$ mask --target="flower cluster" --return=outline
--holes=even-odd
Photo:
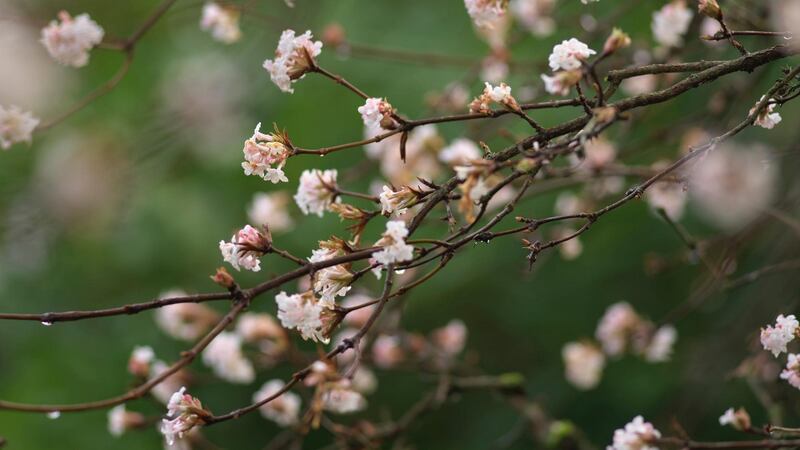
[[[513,111],[520,111],[519,105],[511,93],[511,87],[502,82],[499,86],[493,86],[486,81],[482,94],[474,99],[470,104],[470,113],[490,114],[492,112],[491,107],[492,103],[500,104]]]
[[[388,216],[394,213],[400,215],[405,214],[408,208],[416,204],[419,198],[419,193],[407,186],[402,187],[396,191],[384,184],[379,199],[382,208],[381,213]]]
[[[271,238],[269,233],[265,233],[247,224],[245,227],[235,233],[232,237],[230,242],[220,241],[219,248],[225,262],[227,262],[238,271],[243,268],[250,271],[256,272],[260,271],[260,257],[264,255],[271,246]]]
[[[265,60],[263,66],[270,74],[271,80],[284,92],[293,93],[292,83],[302,78],[305,74],[316,66],[315,58],[321,53],[322,41],[312,41],[313,37],[310,31],[306,31],[303,35],[296,36],[295,30],[287,29],[281,35],[275,54],[275,58]]]
[[[282,169],[291,153],[292,146],[290,141],[285,133],[278,132],[267,134],[260,132],[261,123],[257,123],[252,136],[244,142],[243,152],[245,161],[241,164],[246,176],[255,175],[273,183],[289,182]]]
[[[737,430],[744,431],[750,430],[752,424],[751,419],[748,413],[743,407],[736,410],[732,408],[728,408],[723,415],[719,417],[719,423],[721,426],[730,425]]]
[[[661,433],[649,422],[645,422],[642,416],[636,416],[632,421],[626,424],[624,428],[615,430],[612,443],[606,450],[658,450],[658,448],[654,443],[655,440],[661,437]]]
[[[605,356],[601,350],[594,344],[590,342],[571,342],[562,347],[562,355],[565,365],[565,377],[572,384],[580,389],[587,390],[596,387],[600,381],[605,364]]]
[[[358,107],[358,110],[366,127],[377,128],[379,127],[388,130],[393,129],[397,126],[392,116],[394,112],[392,105],[385,99],[379,98],[368,98],[363,106]]]
[[[510,9],[519,23],[536,36],[547,36],[555,32],[556,24],[551,15],[555,7],[555,0],[512,0],[510,4]]]
[[[228,44],[236,42],[241,38],[241,31],[239,25],[240,11],[236,8],[229,6],[224,6],[212,1],[204,4],[202,11],[202,16],[200,22],[200,26],[202,30],[211,32],[213,38],[218,41]]]
[[[386,225],[386,230],[382,235],[381,239],[376,242],[375,246],[382,247],[382,249],[372,254],[372,258],[378,263],[385,266],[399,262],[411,260],[413,256],[414,247],[405,243],[405,239],[408,235],[408,230],[404,222],[400,221],[388,221]]]
[[[337,199],[337,170],[333,169],[325,170],[314,169],[312,170],[305,170],[301,175],[297,192],[294,197],[298,206],[304,214],[315,214],[321,217]]]
[[[102,41],[104,34],[103,29],[85,13],[74,17],[65,11],[61,11],[58,15],[59,21],[51,21],[49,25],[41,31],[41,41],[51,56],[61,64],[76,67],[82,67],[88,64],[90,50]]]
[[[595,336],[600,346],[588,341],[567,343],[561,352],[565,363],[567,380],[581,389],[590,389],[598,385],[605,363],[605,355],[611,357],[621,357],[625,351],[629,351],[652,363],[668,361],[671,355],[674,344],[677,339],[677,330],[671,325],[666,325],[656,328],[653,323],[639,316],[627,302],[619,302],[610,306],[598,324]]]
[[[352,384],[349,380],[341,380],[333,382],[327,383],[322,387],[322,399],[323,409],[338,414],[346,414],[360,411],[366,407],[366,400],[362,394],[353,389]]]
[[[296,329],[304,340],[310,339],[317,342],[328,343],[333,330],[341,320],[341,314],[336,311],[325,306],[311,291],[298,294],[288,295],[284,292],[280,292],[275,298],[278,308],[277,316],[283,326],[288,329]]]
[[[575,38],[568,39],[561,42],[563,43],[555,45],[548,59],[550,68],[555,72],[553,76],[542,74],[541,77],[545,84],[545,90],[551,94],[564,96],[568,94],[571,87],[577,85],[583,76],[581,68],[583,62],[596,52],[580,41]]]
[[[693,15],[692,11],[687,7],[685,0],[674,0],[664,6],[659,10],[653,13],[651,28],[656,42],[666,47],[680,47],[683,43],[683,36],[687,31],[692,19]]]
[[[469,15],[476,27],[493,29],[500,20],[505,16],[508,0],[464,0],[465,6]]]
[[[5,150],[10,148],[14,143],[25,142],[30,143],[32,140],[32,134],[41,121],[30,112],[24,111],[16,106],[12,105],[7,107],[0,105],[0,148]]]
[[[755,118],[754,124],[766,129],[771,129],[781,122],[782,118],[778,112],[774,112],[776,105],[774,99],[770,99],[766,106],[761,109]],[[755,107],[750,109],[749,114],[753,114],[755,111]],[[758,103],[764,100],[765,96],[762,96]]]
[[[168,419],[162,419],[160,431],[165,437],[169,445],[174,445],[176,438],[180,439],[189,431],[196,426],[202,424],[205,417],[211,414],[203,408],[201,403],[197,398],[185,393],[186,387],[182,387],[172,395],[167,405],[168,411],[167,413]]]
[[[771,351],[776,358],[781,352],[787,352],[787,344],[793,340],[797,335],[800,324],[794,315],[785,316],[781,314],[776,318],[776,322],[774,326],[770,325],[761,329],[760,337],[761,343],[765,350]]]

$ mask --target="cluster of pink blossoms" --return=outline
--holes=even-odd
[[[658,447],[654,441],[661,437],[661,433],[649,422],[645,422],[642,416],[637,416],[623,428],[614,431],[612,444],[607,446],[607,450],[658,450]]]
[[[240,12],[237,8],[229,6],[224,6],[212,1],[204,4],[200,24],[201,30],[210,31],[214,39],[223,43],[228,44],[236,42],[240,39],[242,34],[239,26]]]
[[[486,81],[482,94],[474,99],[470,104],[470,113],[490,114],[492,112],[491,105],[494,103],[499,104],[511,110],[517,111],[521,110],[516,100],[511,93],[511,87],[503,83],[497,86],[493,86]]]
[[[76,67],[82,67],[88,64],[90,50],[103,40],[104,32],[102,28],[86,14],[81,14],[73,18],[67,11],[61,11],[58,15],[59,21],[51,21],[49,25],[41,31],[41,41],[51,56],[61,64]]]
[[[245,175],[255,175],[273,183],[289,182],[282,169],[291,153],[291,143],[286,135],[278,132],[267,134],[260,132],[261,123],[258,123],[252,136],[244,142],[243,152],[245,160],[242,165]]]
[[[395,120],[391,117],[394,111],[392,106],[386,99],[376,98],[367,98],[365,104],[357,109],[361,116],[366,127],[388,129],[392,129],[396,127]]]
[[[580,82],[582,75],[581,69],[583,62],[596,52],[588,47],[587,45],[575,38],[568,39],[561,42],[563,43],[555,45],[548,59],[549,66],[556,73],[552,76],[542,74],[541,77],[545,84],[545,89],[548,93],[565,96],[568,95],[570,88]]]
[[[567,343],[562,350],[567,380],[580,389],[592,389],[600,382],[605,363],[606,356],[614,358],[622,356],[627,350],[649,362],[655,363],[668,361],[678,334],[673,325],[666,325],[656,328],[653,323],[639,316],[627,302],[619,302],[610,306],[598,324],[595,335],[599,345],[589,340]]]
[[[506,15],[506,11],[508,0],[464,0],[465,6],[475,25],[480,28],[493,28]]]
[[[39,119],[33,116],[31,112],[24,111],[16,106],[12,105],[8,107],[4,107],[0,104],[0,149],[7,150],[15,143],[24,142],[30,143],[32,140],[32,134],[35,129],[40,123]]]
[[[272,81],[284,92],[293,93],[292,84],[303,77],[308,71],[314,68],[316,64],[315,59],[321,52],[322,42],[313,40],[312,32],[308,31],[296,37],[295,31],[288,29],[283,32],[275,52],[275,58],[265,60],[263,66],[270,74]]]
[[[203,417],[210,415],[207,410],[203,409],[202,404],[197,398],[185,393],[186,387],[181,387],[178,391],[173,394],[169,401],[167,406],[168,410],[166,419],[162,419],[161,430],[170,446],[174,444],[176,440],[181,438],[188,432],[196,426],[203,424]]]
[[[264,255],[271,245],[271,240],[270,236],[247,224],[245,227],[235,233],[232,237],[230,242],[220,241],[219,248],[225,262],[228,262],[232,267],[238,271],[243,269],[255,272],[260,271],[260,257]]]
[[[789,353],[787,345],[797,337],[800,332],[800,324],[793,314],[785,316],[781,314],[776,318],[776,322],[774,326],[770,325],[761,329],[760,338],[761,343],[764,349],[769,351],[776,357],[785,352],[787,353],[787,363],[784,370],[780,373],[780,378],[785,380],[794,387],[800,389],[800,354]]]

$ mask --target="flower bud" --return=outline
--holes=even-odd
[[[717,1],[718,0],[699,0],[698,5],[698,11],[702,14],[714,19],[718,20],[722,20],[723,16],[722,11]]]
[[[342,25],[336,22],[328,24],[323,30],[322,35],[322,41],[324,45],[329,46],[333,48],[337,48],[346,42],[346,37],[345,30]]]
[[[215,283],[227,289],[233,288],[236,284],[234,279],[224,267],[219,267],[214,275],[210,276],[211,280]]]
[[[629,35],[618,28],[614,28],[611,34],[607,39],[604,45],[603,52],[606,54],[610,54],[622,48],[630,46],[631,42]]]

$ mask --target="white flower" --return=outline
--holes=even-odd
[[[582,62],[592,55],[597,53],[590,49],[587,45],[575,38],[563,41],[559,44],[555,45],[548,59],[549,65],[553,71],[561,69],[566,70],[575,70],[581,68]]]
[[[381,194],[379,196],[382,210],[381,213],[388,216],[394,213],[400,215],[405,214],[407,208],[414,205],[418,198],[416,193],[408,187],[404,186],[395,192],[389,186],[383,185]]]
[[[431,335],[431,340],[434,345],[448,356],[454,356],[460,353],[465,347],[468,331],[466,326],[463,321],[457,319],[453,319],[444,327],[434,330]]]
[[[375,261],[383,265],[387,265],[399,262],[407,261],[412,259],[414,247],[405,243],[405,238],[408,234],[408,230],[404,222],[400,221],[388,221],[386,225],[386,229],[381,238],[375,245],[383,248],[371,255]]]
[[[504,16],[506,12],[504,0],[464,0],[467,11],[476,26],[480,28],[493,28]]]
[[[298,206],[304,214],[315,214],[322,218],[323,214],[336,199],[337,180],[337,171],[333,169],[321,171],[317,169],[305,170],[301,175],[297,193],[294,198]]]
[[[295,31],[287,28],[282,34],[275,52],[275,60],[268,59],[264,61],[263,66],[270,74],[272,81],[284,92],[293,93],[292,83],[304,76],[306,72],[316,64],[314,59],[321,53],[322,41],[312,41],[312,35],[310,30],[299,36],[295,36]]]
[[[503,83],[497,86],[493,86],[486,81],[484,92],[493,102],[500,103],[507,103],[513,100],[513,98],[511,95],[511,87]]]
[[[658,446],[652,445],[654,440],[661,437],[660,432],[654,428],[652,424],[643,420],[642,416],[636,416],[631,422],[625,425],[624,429],[618,429],[614,432],[612,445],[608,446],[606,450],[657,450]]]
[[[677,330],[671,325],[664,325],[657,330],[652,337],[648,345],[644,351],[644,358],[650,362],[662,362],[667,361],[670,359],[674,344],[677,339]]]
[[[167,334],[176,339],[187,341],[193,341],[199,338],[215,324],[218,317],[217,313],[213,310],[204,305],[197,303],[177,303],[158,308],[155,314],[155,320],[157,325]],[[166,292],[160,295],[160,299],[186,296],[186,292],[175,290]]]
[[[596,337],[602,345],[604,352],[610,356],[618,356],[625,350],[629,336],[640,322],[640,318],[633,309],[627,302],[619,302],[610,306],[606,311],[599,323],[596,332]]]
[[[581,342],[569,342],[562,349],[562,356],[565,366],[565,376],[568,381],[579,389],[588,390],[596,387],[601,378],[605,363],[605,357],[598,347],[592,344]]]
[[[771,129],[781,122],[782,118],[779,113],[773,111],[777,105],[774,103],[768,103],[759,113],[755,118],[754,125],[756,125],[766,129]],[[750,109],[749,114],[753,114],[756,108],[754,107]],[[762,96],[757,104],[764,100],[765,96]],[[771,102],[774,99],[770,99]]]
[[[117,437],[123,435],[126,431],[135,427],[142,426],[145,422],[144,418],[141,414],[133,412],[127,412],[124,404],[122,404],[110,409],[107,415],[108,423],[108,431],[112,436]]]
[[[204,363],[211,368],[217,376],[229,382],[246,384],[252,382],[255,377],[255,371],[253,365],[243,354],[241,348],[241,339],[237,334],[229,332],[222,332],[212,340],[203,352],[202,357]]]
[[[653,13],[651,28],[656,42],[666,47],[677,47],[683,44],[683,36],[687,31],[693,16],[692,12],[687,6],[684,0],[674,0],[663,7],[659,10]]]
[[[752,424],[750,416],[744,408],[739,408],[737,411],[729,407],[719,419],[719,424],[722,426],[729,425],[738,430],[749,430]]]
[[[203,6],[200,24],[201,29],[205,31],[211,31],[212,37],[216,40],[228,44],[238,41],[241,37],[241,31],[239,27],[239,20],[240,14],[239,10],[233,7],[228,7],[222,6],[214,2],[208,2]]]
[[[788,357],[786,367],[780,374],[780,378],[786,380],[791,385],[796,388],[800,389],[800,355],[796,354],[788,354]]]
[[[327,311],[331,311],[326,308],[314,297],[313,293],[309,292],[301,294],[288,295],[284,292],[280,292],[275,298],[278,308],[277,316],[283,326],[289,329],[297,329],[304,340],[310,339],[317,342],[329,343],[329,330],[326,330],[326,326],[323,315]]]
[[[273,421],[284,428],[298,423],[298,420],[301,402],[299,395],[290,391],[283,393],[259,407],[259,410],[263,417]],[[274,379],[265,383],[258,391],[253,394],[253,401],[255,404],[271,397],[283,389],[285,384],[280,379]]]
[[[151,362],[155,359],[155,354],[152,348],[148,346],[138,346],[134,348],[128,362],[128,369],[131,374],[138,376],[146,377],[149,374]]]
[[[365,126],[371,128],[387,128],[382,125],[383,120],[388,118],[390,122],[392,121],[391,116],[393,109],[390,103],[384,99],[378,98],[368,98],[363,106],[358,107],[358,111],[361,115]]]
[[[289,197],[287,193],[282,191],[271,193],[266,193],[260,192],[255,194],[248,210],[248,216],[252,223],[259,225],[266,225],[270,231],[274,232],[287,231],[293,226],[293,221],[287,210],[286,206],[289,201]]]
[[[510,9],[519,22],[533,34],[537,36],[548,36],[554,32],[556,25],[554,20],[550,17],[555,5],[555,0],[512,0],[510,4]]]
[[[464,138],[456,138],[446,147],[441,150],[438,155],[439,160],[448,165],[463,165],[477,159],[481,159],[481,153],[477,144],[472,140]]]
[[[350,284],[353,278],[353,273],[349,271],[345,265],[336,265],[321,269],[315,272],[314,277],[314,291],[320,295],[320,303],[327,308],[333,308],[335,305],[335,296],[344,296],[351,289]]]
[[[330,383],[325,387],[322,395],[323,409],[340,414],[350,413],[360,411],[366,407],[366,401],[363,395],[353,390],[350,384],[346,379],[338,382]]]
[[[477,113],[487,114],[491,113],[491,103],[499,103],[513,110],[519,110],[519,106],[516,100],[511,94],[511,87],[503,83],[497,86],[493,86],[489,83],[485,81],[485,86],[482,94],[474,99],[470,104],[470,112]]]
[[[103,40],[104,33],[103,29],[85,13],[72,18],[66,11],[61,11],[58,15],[60,22],[54,20],[46,27],[41,30],[41,41],[51,56],[61,64],[77,67],[83,67],[89,62],[89,51]]]
[[[252,136],[244,142],[243,152],[245,161],[241,164],[246,176],[255,175],[273,183],[289,181],[282,170],[291,152],[289,146],[291,145],[286,135],[278,132],[267,134],[260,132],[261,123],[259,122],[255,128]]]
[[[246,226],[233,235],[230,242],[220,241],[219,248],[224,260],[238,271],[243,268],[250,271],[256,272],[260,271],[260,258],[271,243],[269,237],[265,235],[250,225]]]
[[[0,106],[0,148],[5,149],[9,149],[14,143],[24,142],[31,143],[33,132],[40,122],[31,112],[24,111],[13,105],[6,107]]]
[[[777,317],[776,322],[774,327],[770,325],[761,329],[760,339],[764,349],[770,351],[776,357],[783,352],[787,352],[787,344],[795,338],[800,325],[794,315],[783,316],[782,314]]]
[[[167,415],[171,419],[162,419],[161,432],[165,437],[168,444],[172,446],[176,439],[180,439],[189,431],[197,425],[201,424],[203,420],[202,416],[210,414],[204,410],[200,401],[190,395],[185,393],[186,388],[182,387],[172,395],[167,405],[168,410]]]

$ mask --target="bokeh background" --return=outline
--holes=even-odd
[[[243,40],[227,47],[197,28],[202,2],[181,0],[139,44],[131,71],[115,90],[52,130],[36,135],[32,147],[18,146],[0,156],[0,309],[13,313],[109,307],[150,298],[172,287],[196,293],[217,290],[207,277],[221,262],[217,243],[247,221],[246,209],[255,192],[294,191],[301,170],[314,167],[347,170],[365,161],[360,148],[324,157],[294,158],[286,166],[290,183],[276,186],[241,174],[241,144],[258,121],[286,127],[296,144],[310,148],[360,139],[363,133],[356,96],[320,77],[308,76],[297,84],[294,95],[281,94],[261,67],[285,27],[321,33],[328,23],[341,23],[349,41],[375,47],[439,53],[479,61],[488,53],[459,0],[297,0],[294,9],[277,0],[250,1],[242,18]],[[408,330],[426,332],[459,317],[470,328],[466,356],[487,373],[520,372],[528,393],[554,417],[573,421],[599,449],[610,442],[612,431],[640,413],[666,432],[673,416],[696,438],[732,438],[734,432],[718,427],[717,418],[729,406],[747,406],[757,424],[767,420],[763,396],[781,402],[786,424],[798,426],[798,392],[785,385],[752,382],[731,375],[744,359],[758,352],[752,344],[759,328],[780,312],[796,312],[800,281],[795,270],[774,274],[739,288],[712,291],[674,323],[680,335],[672,361],[655,365],[630,357],[609,363],[600,386],[586,393],[565,382],[560,350],[565,342],[592,336],[597,322],[608,305],[626,299],[642,314],[657,322],[696,293],[707,280],[707,270],[687,258],[687,250],[672,230],[642,202],[634,202],[603,218],[583,238],[583,255],[569,262],[554,252],[543,254],[530,271],[518,238],[470,246],[437,277],[409,296],[402,324]],[[48,403],[85,401],[113,396],[129,387],[126,362],[134,345],[152,345],[162,359],[173,360],[183,347],[156,328],[152,313],[46,326],[28,322],[0,323],[0,399]],[[38,42],[38,30],[60,10],[89,13],[112,36],[127,36],[159,2],[0,0],[0,105],[17,104],[47,119],[108,79],[122,62],[122,54],[93,50],[90,65],[78,70],[57,66]],[[694,126],[718,133],[742,118],[790,60],[748,74],[737,74],[632,117],[608,133],[626,163],[643,164],[679,156],[683,134]],[[756,142],[768,145],[779,176],[774,208],[786,214],[784,222],[766,215],[746,232],[717,230],[691,210],[681,223],[698,239],[714,238],[712,256],[728,251],[731,277],[798,255],[797,199],[798,139],[796,104],[780,109],[785,121],[774,130],[750,129],[736,139],[746,150]],[[527,63],[506,78],[521,100],[542,98],[540,77],[552,45],[575,35],[598,49],[614,24],[629,32],[637,49],[651,49],[650,16],[664,1],[634,1],[619,15],[612,0],[585,7],[576,0],[560,0],[553,16],[559,25],[551,36],[537,37],[518,30],[511,59]],[[430,115],[424,96],[465,78],[472,94],[481,88],[469,67],[412,63],[351,56],[325,48],[319,62],[371,94],[384,96],[410,118]],[[0,411],[0,432],[10,449],[161,449],[161,436],[153,429],[114,438],[106,432],[106,411],[66,414],[53,421],[42,415]],[[408,442],[419,448],[485,449],[519,426],[519,416],[494,394],[470,392],[427,416],[412,428]],[[432,385],[414,374],[378,372],[380,384],[364,416],[397,417]],[[219,413],[248,403],[262,381],[291,374],[289,366],[262,372],[252,386],[236,386],[214,380],[200,362],[192,367],[205,380],[191,391]],[[226,449],[259,449],[275,436],[279,428],[256,414],[206,429],[208,439]],[[304,217],[290,204],[296,227],[274,237],[281,247],[304,256],[331,234],[344,235],[344,225],[334,216]],[[524,136],[526,124],[507,118],[490,123],[450,124],[438,127],[446,141],[465,135],[500,149],[510,142],[498,129]],[[735,58],[733,50],[699,44],[696,19],[681,59],[689,60]],[[529,216],[551,215],[556,191],[525,200],[514,214]],[[268,258],[261,273],[236,274],[243,286],[255,284],[290,267],[285,261]],[[580,108],[534,113],[545,126],[581,115]],[[380,172],[369,169],[342,183],[349,190],[366,190]],[[332,442],[329,433],[317,430],[306,439],[304,448],[320,448]],[[128,408],[159,415],[162,406],[140,399]],[[252,310],[275,312],[268,295],[254,302]],[[746,40],[753,49],[775,44],[768,38]],[[443,225],[425,225],[422,235],[443,234]],[[531,448],[531,441],[523,436],[509,448]],[[612,65],[630,65],[633,49]],[[731,1],[744,11],[755,2]],[[375,292],[380,287],[369,279],[365,286]]]

